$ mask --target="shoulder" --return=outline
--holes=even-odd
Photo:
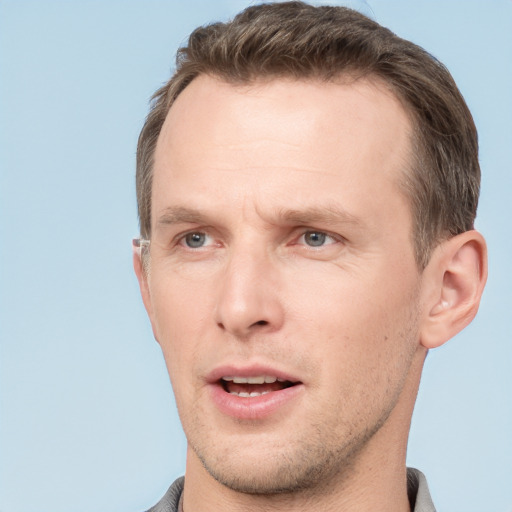
[[[180,477],[171,485],[165,494],[159,502],[155,505],[145,512],[179,512],[179,504],[181,495],[183,490],[184,482],[184,477]]]
[[[425,475],[420,471],[414,468],[407,468],[407,484],[409,500],[411,504],[411,509],[415,512],[437,512],[432,501]]]
[[[407,482],[409,499],[414,512],[437,512],[432,501],[425,476],[422,472],[414,468],[407,468]],[[184,477],[180,477],[171,485],[163,497],[157,504],[145,512],[179,512],[179,504],[184,484]]]

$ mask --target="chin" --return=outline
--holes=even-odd
[[[318,491],[321,487],[328,486],[335,479],[342,479],[350,474],[355,454],[364,442],[360,438],[357,442],[349,443],[334,450],[321,443],[315,444],[311,442],[300,445],[291,452],[278,448],[247,452],[236,450],[231,446],[230,453],[225,456],[216,456],[210,451],[199,453],[193,450],[208,473],[220,484],[236,492],[254,495],[271,495]]]
[[[318,474],[323,474],[323,471],[314,470],[304,471],[306,468],[291,469],[291,467],[269,468],[267,463],[260,470],[254,466],[248,469],[247,467],[237,470],[233,468],[217,467],[210,467],[203,462],[204,467],[215,480],[224,486],[234,491],[246,494],[257,495],[270,495],[294,493],[316,486],[320,479]]]

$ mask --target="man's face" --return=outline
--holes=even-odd
[[[190,450],[189,461],[199,461],[220,482],[236,490],[267,493],[305,488],[344,469],[389,421],[402,399],[411,377],[408,373],[418,351],[418,311],[420,279],[413,252],[410,208],[397,183],[409,162],[410,122],[399,102],[381,85],[363,80],[336,84],[279,80],[240,87],[226,84],[209,77],[199,77],[188,86],[173,105],[161,132],[155,156],[152,204],[150,263],[145,299],[156,337],[163,350]]]

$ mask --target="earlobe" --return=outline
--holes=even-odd
[[[441,243],[434,251],[430,261],[424,272],[424,287],[428,291],[425,302],[420,335],[421,344],[428,349],[438,347],[447,341],[469,324],[476,315],[487,277],[487,251],[485,241],[481,234],[473,229],[451,238]]]

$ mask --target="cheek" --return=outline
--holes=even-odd
[[[403,373],[406,362],[417,345],[417,326],[418,320],[417,307],[418,295],[415,279],[399,279],[385,278],[381,272],[374,281],[370,273],[363,278],[338,271],[321,279],[303,279],[290,295],[288,310],[299,340],[306,344],[311,357],[318,359],[320,370],[340,377],[344,384],[348,382],[361,383],[381,379],[388,370],[390,375]]]
[[[153,310],[153,321],[156,337],[162,349],[172,381],[181,375],[181,369],[189,365],[189,361],[194,360],[201,352],[197,342],[207,339],[205,330],[212,317],[212,303],[207,287],[203,284],[196,285],[194,282],[166,277],[160,280],[156,275],[154,282],[158,282],[158,286],[154,286],[151,291]]]

